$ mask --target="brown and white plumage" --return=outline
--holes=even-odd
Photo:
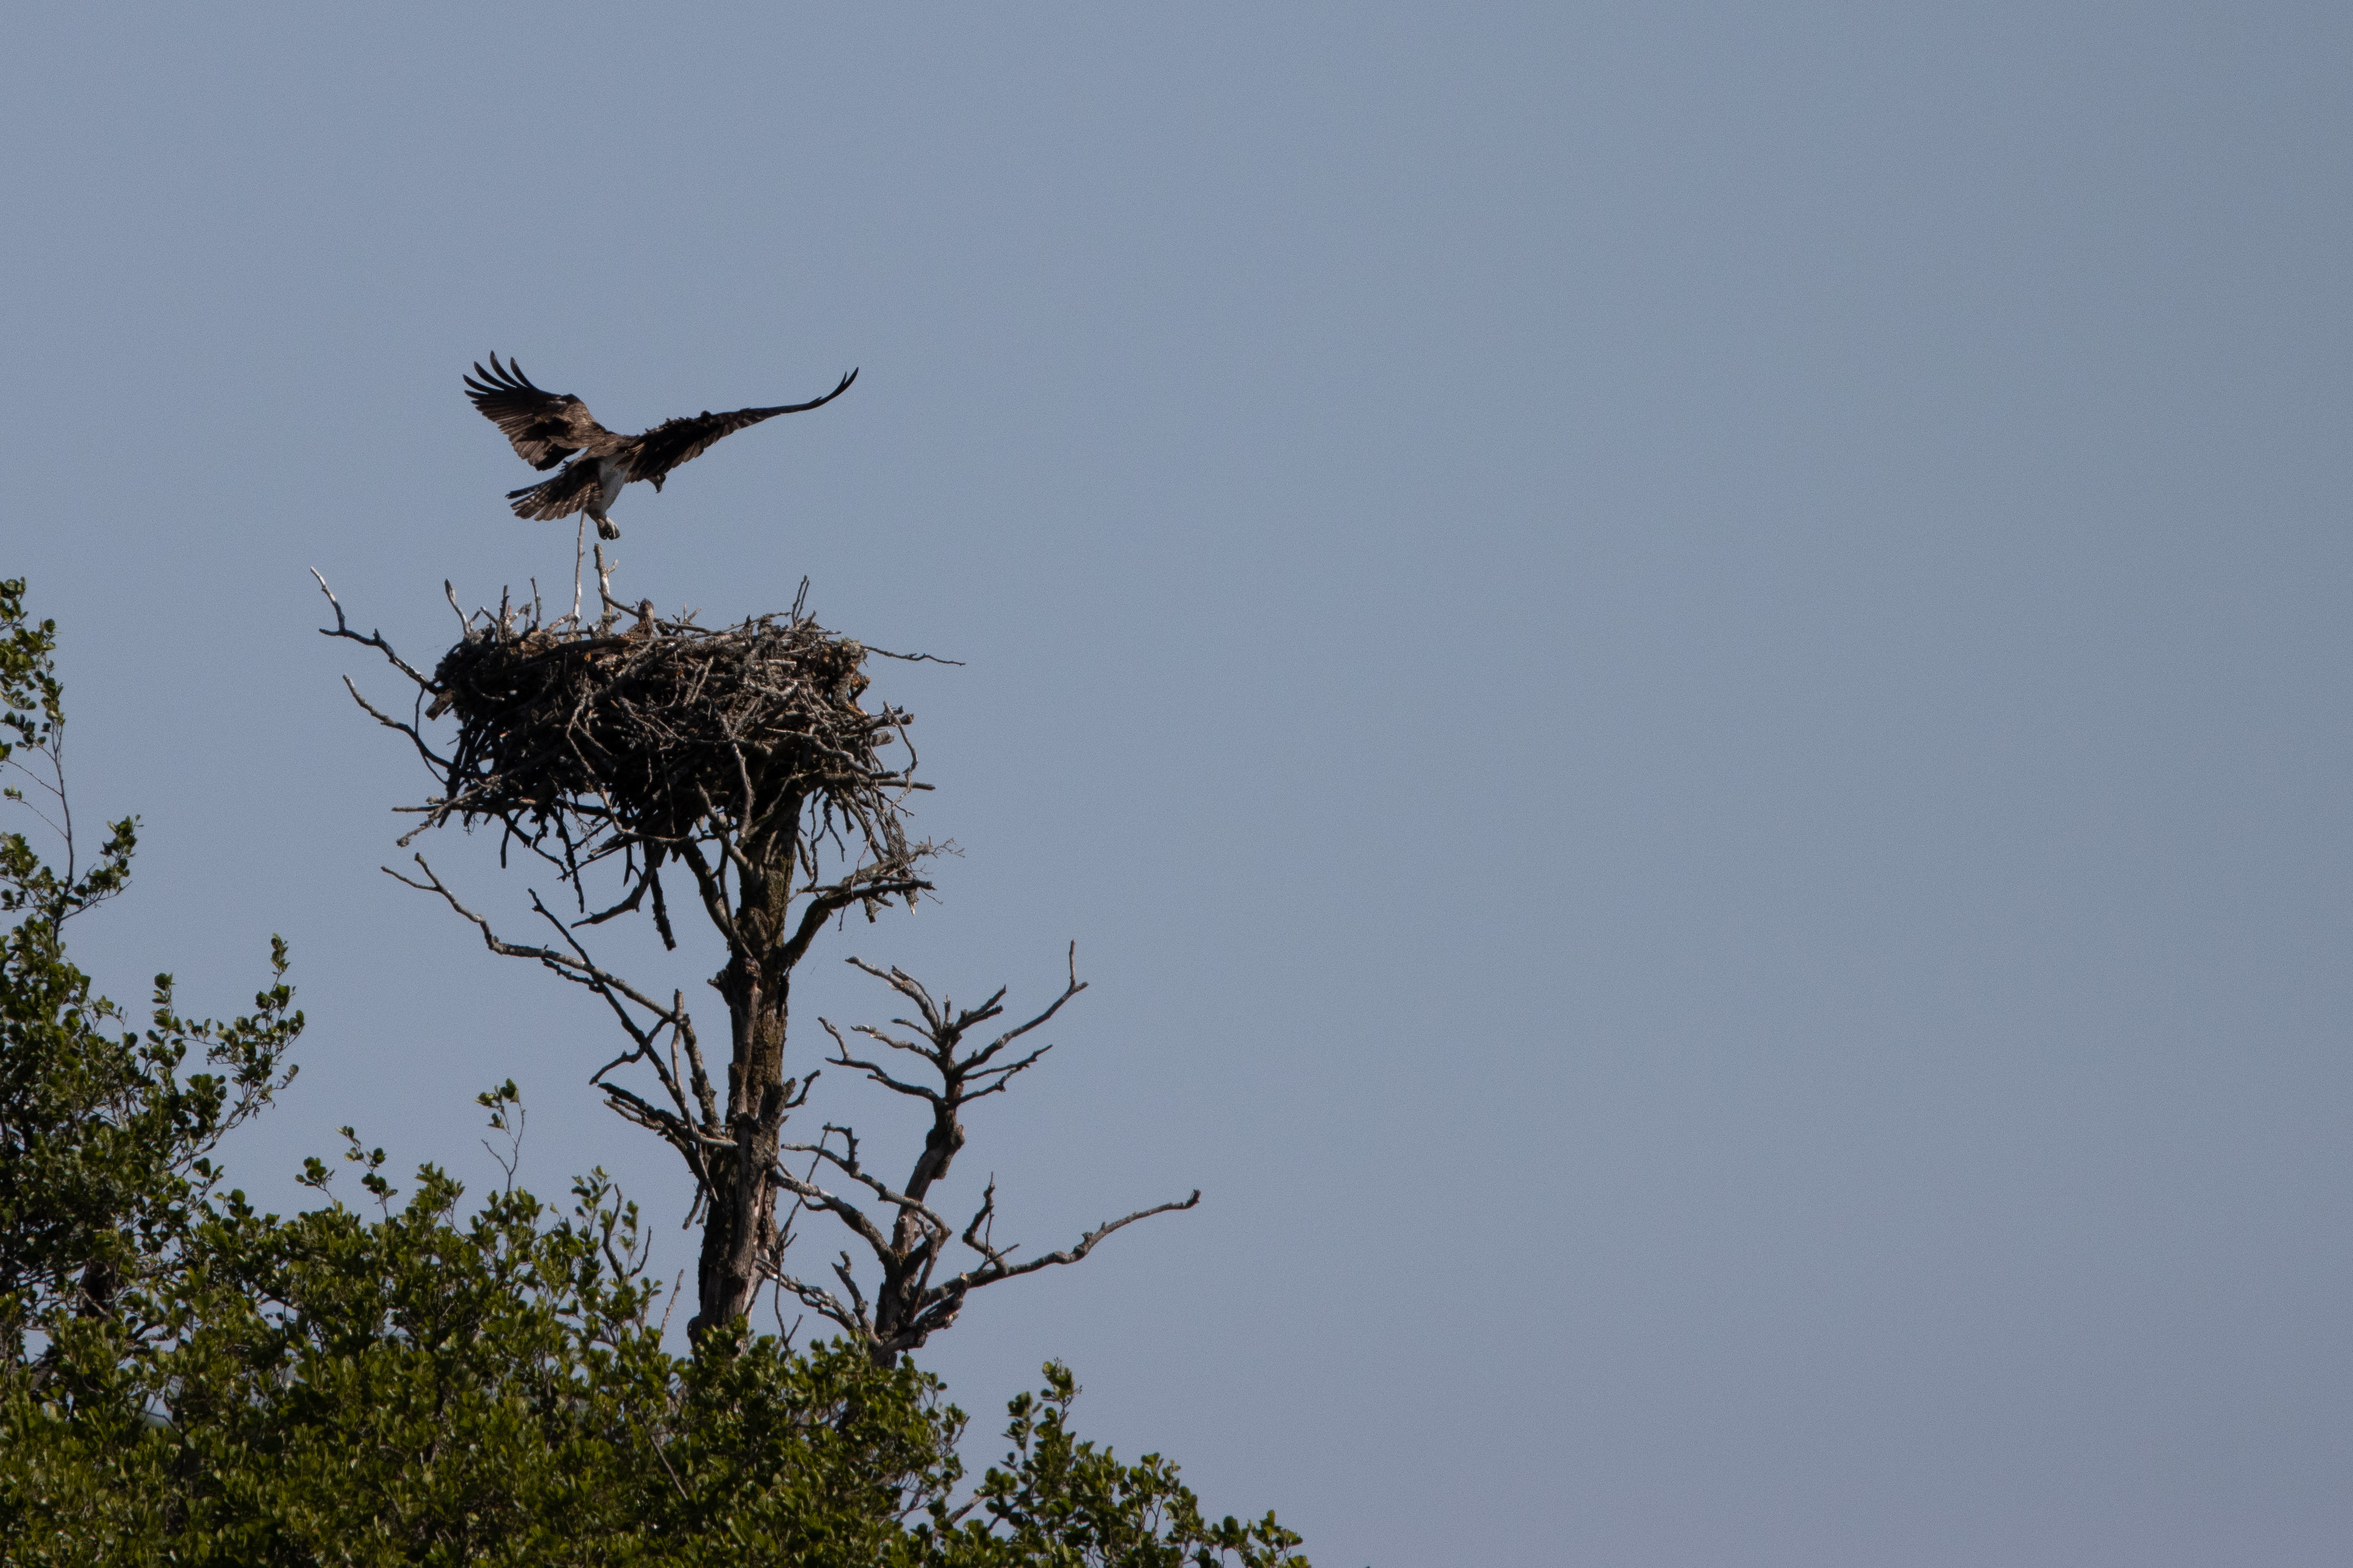
[[[856,380],[857,369],[848,373],[831,392],[807,403],[670,419],[639,435],[628,437],[604,428],[576,395],[552,394],[530,383],[513,360],[504,363],[492,353],[487,372],[478,361],[465,382],[471,403],[506,435],[519,456],[540,470],[564,466],[543,483],[508,493],[513,512],[527,520],[560,519],[584,510],[596,523],[601,538],[617,539],[620,531],[606,514],[626,483],[645,479],[659,492],[666,476],[725,436],[777,416],[817,408],[837,397]]]

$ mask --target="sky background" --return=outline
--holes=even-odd
[[[1008,1234],[1037,1247],[1199,1185],[1202,1206],[1119,1235],[1084,1265],[985,1293],[927,1350],[993,1454],[1002,1403],[1051,1354],[1076,1367],[1086,1433],[1176,1458],[1214,1512],[1280,1510],[1321,1564],[2189,1564],[2340,1561],[2353,1540],[2353,747],[2348,747],[2353,15],[2338,5],[2081,5],[983,6],[16,7],[0,67],[0,563],[60,626],[80,808],[146,820],[133,892],[78,927],[78,953],[123,1001],[171,968],[197,1010],[242,1008],[282,931],[311,1021],[300,1082],[236,1154],[248,1187],[279,1205],[337,1126],[484,1184],[475,1092],[512,1075],[533,1108],[523,1176],[543,1194],[602,1162],[655,1217],[665,1273],[687,1261],[684,1174],[584,1085],[616,1044],[594,1006],[378,873],[424,775],[342,690],[399,691],[367,651],[328,640],[310,567],[419,663],[452,638],[444,578],[469,607],[568,573],[572,530],[512,520],[499,497],[532,476],[460,396],[459,373],[497,349],[618,428],[859,384],[822,412],[760,426],[617,505],[621,592],[721,620],[809,603],[849,636],[967,661],[876,669],[879,692],[917,714],[923,831],[958,842],[936,905],[825,939],[796,994],[802,1033],[887,1012],[848,953],[1042,1005],[1074,937],[1087,980],[1023,1090],[976,1111],[957,1191],[997,1174]],[[466,896],[519,932],[531,878],[453,833],[424,847]],[[597,951],[652,984],[696,986],[718,958],[607,926]],[[904,1135],[887,1105],[828,1074],[808,1112]]]

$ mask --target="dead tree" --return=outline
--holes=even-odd
[[[783,1151],[810,1156],[809,1170],[802,1177],[780,1169],[776,1177],[803,1207],[833,1215],[864,1244],[881,1276],[871,1301],[858,1285],[850,1254],[845,1250],[832,1268],[842,1294],[781,1270],[776,1282],[860,1342],[884,1365],[954,1322],[972,1289],[1082,1259],[1105,1237],[1143,1217],[1195,1206],[1201,1194],[1134,1212],[1086,1233],[1074,1247],[1018,1261],[994,1239],[996,1188],[993,1177],[961,1234],[926,1201],[967,1140],[962,1112],[972,1101],[997,1093],[1048,1053],[1050,1044],[1019,1051],[1017,1043],[1050,1020],[1086,985],[1076,978],[1073,942],[1066,987],[1043,1012],[978,1044],[966,1046],[966,1034],[1004,1016],[1002,987],[977,1007],[957,1009],[896,967],[885,972],[853,957],[848,963],[891,985],[919,1015],[892,1020],[913,1039],[864,1025],[851,1030],[921,1064],[896,1073],[875,1060],[856,1057],[839,1027],[820,1018],[837,1048],[830,1064],[855,1069],[896,1094],[927,1102],[932,1122],[903,1185],[894,1189],[861,1164],[858,1135],[850,1127],[827,1123],[818,1143],[784,1143]],[[871,1194],[872,1209],[831,1192],[814,1179],[828,1168]],[[960,1270],[940,1273],[953,1243],[960,1241],[975,1260]]]
[[[828,924],[855,908],[868,917],[931,890],[923,868],[938,847],[909,837],[903,805],[919,783],[903,710],[861,708],[867,657],[902,658],[824,630],[802,608],[712,629],[613,601],[602,549],[597,551],[601,615],[545,616],[537,600],[459,615],[460,637],[428,675],[404,661],[379,634],[358,635],[322,578],[337,623],[322,632],[376,648],[416,689],[406,721],[346,686],[367,713],[408,738],[438,785],[402,845],[439,826],[495,826],[502,866],[517,848],[554,869],[575,908],[568,920],[531,892],[532,910],[554,936],[542,944],[510,942],[459,899],[420,854],[402,882],[439,896],[500,954],[533,960],[606,1001],[629,1047],[591,1076],[615,1111],[668,1141],[691,1172],[702,1233],[692,1334],[745,1317],[764,1284],[781,1286],[888,1362],[954,1320],[971,1289],[1082,1257],[1106,1234],[1170,1204],[1104,1226],[1070,1249],[1016,1263],[992,1238],[994,1185],[960,1238],[979,1261],[958,1273],[938,1274],[953,1232],[924,1201],[964,1141],[961,1110],[1038,1060],[1042,1049],[1004,1063],[1000,1055],[1082,989],[1076,978],[1048,1011],[975,1053],[963,1034],[999,1016],[1001,998],[955,1015],[898,971],[874,971],[917,1005],[923,1044],[859,1031],[923,1058],[941,1087],[915,1086],[853,1057],[829,1023],[839,1063],[934,1106],[934,1128],[906,1184],[894,1190],[865,1172],[855,1134],[829,1124],[816,1143],[786,1144],[782,1130],[818,1074],[786,1071],[791,975]],[[667,946],[678,945],[661,873],[681,866],[726,956],[712,983],[728,1005],[730,1038],[723,1087],[712,1079],[682,992],[664,1001],[596,963],[578,931],[625,914],[649,914]],[[867,1242],[881,1275],[871,1302],[842,1263],[843,1299],[787,1272],[792,1217],[807,1207],[834,1214]],[[883,1224],[813,1180],[820,1165],[851,1178],[891,1212]],[[651,1095],[607,1079],[631,1065],[651,1071]],[[457,732],[438,747],[427,728],[446,717]],[[779,1162],[796,1154],[816,1163],[798,1177]],[[796,1201],[780,1223],[780,1194]]]

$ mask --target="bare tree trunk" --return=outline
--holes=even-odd
[[[712,1183],[698,1270],[698,1311],[689,1324],[691,1335],[748,1315],[763,1279],[762,1260],[773,1258],[778,1247],[775,1214],[778,1189],[772,1176],[790,1089],[784,1073],[792,961],[787,933],[797,852],[799,801],[795,797],[775,814],[765,832],[746,836],[730,959],[712,982],[730,1010],[732,1054],[727,1074],[727,1123],[735,1148],[712,1159]]]

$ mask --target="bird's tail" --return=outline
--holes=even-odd
[[[601,489],[601,476],[597,463],[575,460],[543,482],[507,493],[512,511],[518,518],[534,521],[559,520],[583,510]]]

